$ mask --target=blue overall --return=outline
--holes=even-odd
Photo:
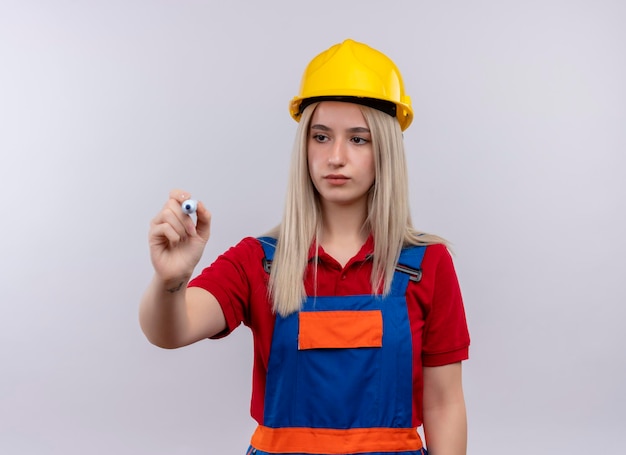
[[[306,438],[303,447],[296,445],[289,448],[271,443],[271,452],[265,447],[258,448],[254,436],[248,454],[269,455],[279,453],[318,455],[353,453],[372,455],[420,455],[426,453],[412,424],[413,386],[412,378],[413,360],[411,331],[405,295],[409,280],[419,281],[421,274],[420,266],[426,247],[420,246],[403,249],[389,295],[384,297],[377,295],[326,296],[308,297],[301,310],[286,317],[276,316],[267,374],[263,426],[266,431],[279,433],[283,429],[328,434],[338,437],[336,446],[332,439],[324,444],[325,450],[315,446],[316,437]],[[363,336],[369,337],[370,333],[380,331],[380,342],[378,346],[368,344],[345,347],[301,347],[303,316],[310,316],[312,311],[317,316],[339,318],[346,316],[345,323],[350,324],[350,318],[360,318],[359,313],[374,323]],[[392,450],[358,451],[359,442],[343,444],[343,430],[349,433],[381,435],[380,431],[401,432],[413,441],[410,445],[391,443]],[[275,239],[259,238],[264,249],[267,263],[272,263],[275,247]],[[336,324],[337,319],[328,323]]]

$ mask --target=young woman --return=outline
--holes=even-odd
[[[323,454],[414,455],[426,453],[417,429],[422,423],[430,455],[457,455],[466,453],[466,416],[461,377],[461,362],[468,357],[469,338],[460,290],[451,258],[442,239],[414,230],[409,212],[408,185],[402,134],[414,116],[398,69],[387,56],[363,44],[348,39],[315,57],[305,71],[299,95],[291,101],[291,114],[299,123],[293,153],[285,210],[281,224],[264,237],[244,239],[189,282],[210,235],[210,212],[199,202],[196,225],[181,209],[181,203],[191,195],[181,190],[173,190],[162,211],[152,221],[148,238],[155,275],[140,304],[140,323],[147,338],[158,347],[177,348],[207,338],[225,337],[242,322],[253,330],[254,360],[251,414],[258,424],[248,453],[260,454]]]

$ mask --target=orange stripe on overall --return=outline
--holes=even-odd
[[[311,453],[344,454],[363,452],[398,452],[422,449],[422,441],[415,428],[361,428],[343,430],[339,429],[305,428],[271,428],[260,425],[256,429],[251,441],[252,446],[262,451],[280,453]]]

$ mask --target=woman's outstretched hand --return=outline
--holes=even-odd
[[[179,189],[170,191],[169,198],[163,208],[153,219],[150,224],[149,235],[149,243],[151,259],[157,278],[165,282],[180,280],[187,281],[191,276],[202,255],[210,234],[211,213],[198,201],[196,212],[196,222],[191,216],[184,213],[181,203],[191,198],[189,193]]]

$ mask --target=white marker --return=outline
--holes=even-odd
[[[182,209],[184,213],[190,215],[196,212],[197,208],[197,201],[190,199],[189,200],[185,200],[181,205]]]

